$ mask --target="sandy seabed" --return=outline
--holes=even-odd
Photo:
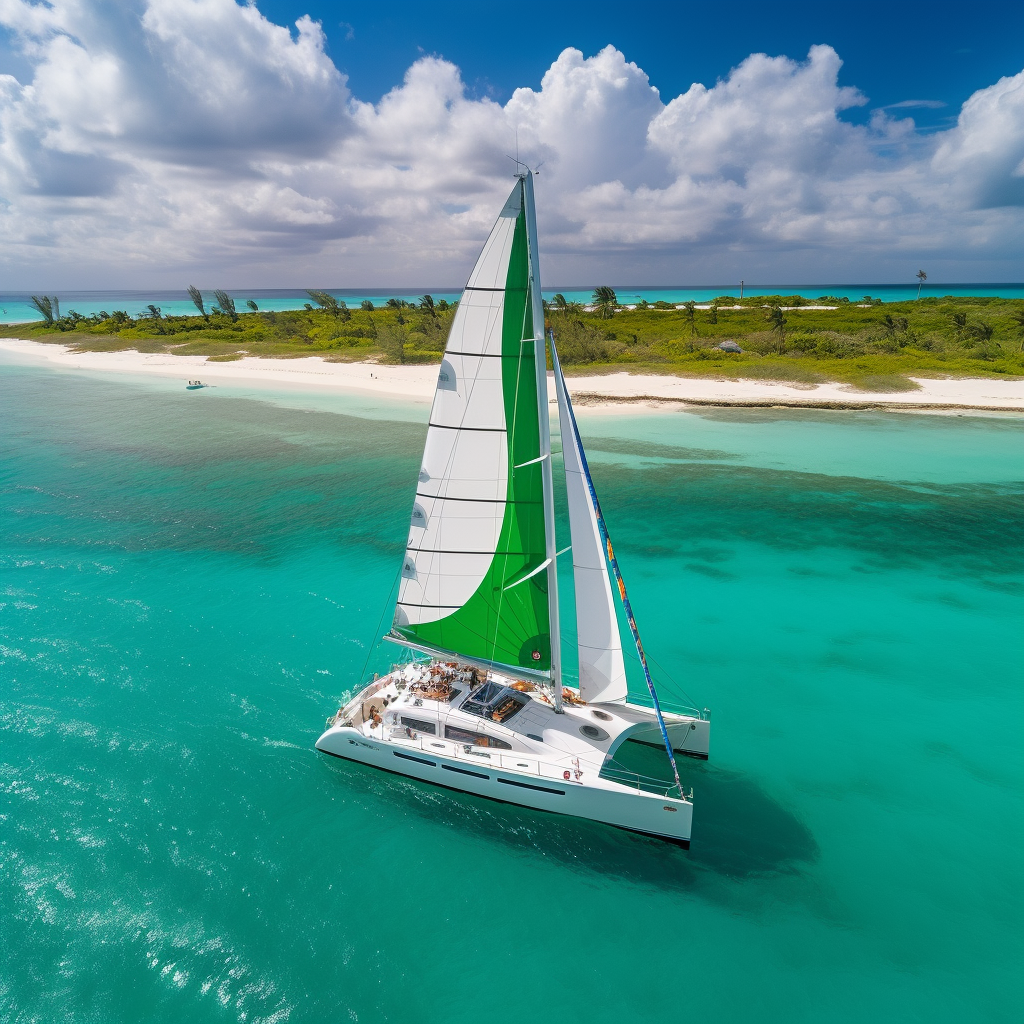
[[[650,408],[677,408],[682,405],[757,407],[866,408],[931,411],[967,409],[1024,413],[1024,379],[979,378],[912,378],[919,388],[904,392],[867,392],[842,383],[812,384],[619,372],[567,378],[570,391],[577,404],[608,411],[644,405]],[[309,391],[351,391],[422,402],[431,400],[437,381],[438,365],[384,365],[366,362],[329,362],[315,356],[291,359],[248,357],[228,362],[210,362],[206,357],[132,352],[76,352],[66,346],[16,339],[0,339],[0,351],[21,362],[67,370],[156,376],[217,383],[243,382],[278,389],[282,386]]]

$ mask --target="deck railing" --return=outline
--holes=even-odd
[[[694,718],[701,720],[709,720],[710,712],[708,708],[700,709],[693,706],[670,700],[666,700],[659,695],[659,701],[662,711]],[[648,695],[636,695],[630,694],[629,703],[653,709],[653,703]]]

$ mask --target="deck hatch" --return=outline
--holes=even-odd
[[[529,698],[511,688],[489,680],[472,692],[462,705],[461,710],[499,723],[504,723],[522,710],[529,702]]]

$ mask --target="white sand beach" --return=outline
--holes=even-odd
[[[908,411],[975,410],[1024,412],[1024,379],[959,378],[914,378],[919,389],[905,392],[868,392],[840,383],[812,384],[619,372],[568,377],[573,399],[593,410],[621,408],[642,403],[650,408],[677,408],[682,405],[759,407],[785,406],[821,408],[883,408]],[[286,387],[312,391],[343,390],[427,402],[434,393],[438,369],[436,365],[385,365],[363,362],[330,362],[316,356],[288,359],[248,357],[228,362],[209,362],[206,357],[132,352],[75,352],[66,346],[16,339],[0,339],[0,350],[8,360],[72,371],[156,376],[217,383],[239,382],[276,388]]]

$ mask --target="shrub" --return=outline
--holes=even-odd
[[[560,361],[566,364],[582,364],[606,360],[610,352],[608,341],[602,333],[580,319],[569,316],[560,316],[555,318],[554,331]]]

